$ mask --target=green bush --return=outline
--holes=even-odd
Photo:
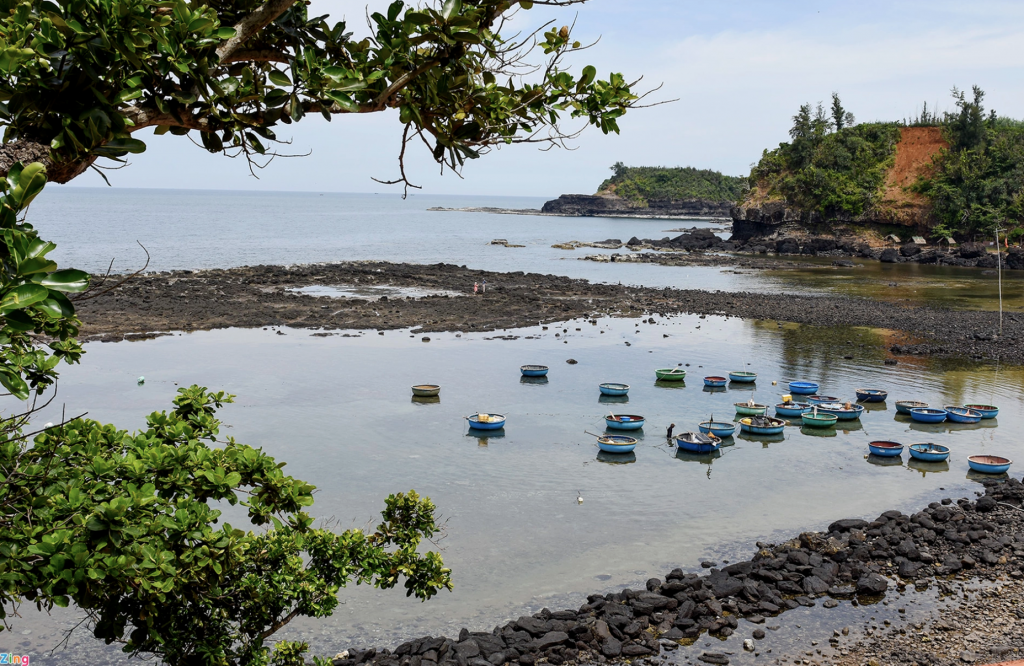
[[[613,188],[617,195],[639,206],[645,206],[652,200],[704,199],[718,201],[739,201],[745,190],[745,178],[728,176],[716,171],[695,169],[691,167],[627,167],[620,162],[611,167],[615,175],[602,183],[598,191],[603,192]]]

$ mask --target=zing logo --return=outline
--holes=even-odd
[[[28,666],[30,662],[30,655],[18,655],[10,653],[0,653],[0,666],[16,664],[22,666]]]

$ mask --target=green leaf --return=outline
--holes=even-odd
[[[442,17],[446,20],[460,13],[462,8],[462,4],[461,0],[445,0],[441,12]]]
[[[277,70],[272,70],[267,74],[270,81],[279,86],[287,86],[291,85],[291,81],[287,75]]]
[[[92,151],[102,155],[122,156],[127,153],[137,154],[146,151],[146,144],[140,140],[132,138],[114,138],[103,145],[96,148]]]
[[[36,284],[25,284],[19,286],[5,294],[0,301],[0,311],[5,313],[13,310],[22,309],[46,299],[49,295],[49,291],[46,287]]]
[[[200,17],[193,20],[188,24],[188,32],[202,32],[211,27],[214,23],[213,21],[207,18]]]
[[[16,310],[5,314],[6,325],[13,330],[23,332],[27,332],[35,330],[35,322],[29,314],[23,310]],[[35,307],[41,305],[37,303]]]
[[[217,31],[217,37],[222,40],[227,40],[233,38],[236,34],[235,28],[229,27],[220,27]]]
[[[13,395],[21,400],[26,400],[29,396],[29,387],[22,378],[6,367],[0,368],[0,383]]]
[[[73,293],[85,291],[88,287],[89,283],[89,276],[86,272],[75,269],[64,269],[52,273],[42,279],[40,284],[48,288],[64,292],[71,292]]]
[[[42,272],[52,272],[57,270],[57,265],[54,261],[40,257],[33,257],[19,263],[17,271],[18,275],[25,276]]]

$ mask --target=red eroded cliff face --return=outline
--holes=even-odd
[[[818,213],[793,208],[784,201],[762,201],[750,197],[742,204],[732,209],[735,238],[746,238],[770,235],[780,230],[784,224],[787,228],[832,226],[847,233],[859,234],[876,225],[900,225],[910,227],[922,232],[933,224],[928,198],[908,190],[920,177],[929,175],[940,152],[949,147],[939,127],[905,127],[900,129],[900,139],[897,144],[892,165],[872,207],[860,216],[834,220],[823,219]]]
[[[887,176],[876,212],[883,221],[920,227],[929,226],[929,206],[926,198],[908,190],[920,177],[929,175],[934,167],[934,160],[942,150],[950,146],[943,137],[941,127],[906,127],[901,129],[901,139],[896,147],[895,162]]]

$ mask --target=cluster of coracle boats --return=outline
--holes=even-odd
[[[888,399],[888,391],[868,388],[856,389],[856,401],[844,401],[837,397],[819,394],[819,384],[808,381],[789,381],[789,394],[782,395],[782,402],[774,406],[775,416],[767,416],[768,406],[752,401],[734,403],[737,419],[733,421],[716,421],[712,418],[699,423],[697,432],[681,432],[672,438],[679,449],[688,453],[707,454],[718,450],[725,439],[733,436],[738,428],[743,432],[755,435],[780,435],[788,425],[796,425],[787,419],[800,419],[800,424],[812,428],[834,428],[838,421],[858,420],[865,411],[864,403],[882,403]],[[921,401],[902,400],[895,402],[896,411],[922,423],[940,423],[944,421],[965,424],[975,424],[998,415],[998,407],[984,404],[948,405],[940,409]],[[924,462],[945,462],[951,456],[949,447],[931,443],[905,445],[892,441],[872,441],[868,446],[871,455],[887,458],[901,457],[905,447],[912,458]],[[596,435],[599,450],[612,454],[632,453],[639,440],[625,434]],[[969,468],[980,473],[1003,474],[1013,462],[1005,457],[990,455],[968,456]],[[748,371],[736,371],[724,376],[703,377],[705,387],[720,390],[730,384],[754,384],[758,374]],[[606,430],[635,431],[644,427],[646,420],[642,415],[610,413],[605,419]],[[479,413],[465,417],[470,427],[479,430],[496,430],[504,427],[507,418],[501,414]],[[686,372],[682,367],[656,369],[657,380],[663,382],[684,381]],[[630,388],[627,384],[608,382],[599,385],[600,394],[607,396],[626,396]],[[550,368],[541,365],[523,365],[520,370],[524,377],[545,377]],[[414,395],[436,397],[441,387],[434,385],[413,386]],[[793,400],[794,395],[801,396],[801,400]]]

